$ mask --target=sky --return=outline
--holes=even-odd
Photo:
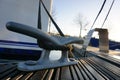
[[[74,36],[79,36],[80,30],[80,29],[79,25],[75,22],[76,18],[79,14],[83,16],[85,18],[84,22],[85,21],[89,23],[86,28],[86,31],[84,28],[82,31],[82,36],[86,35],[90,28],[101,7],[104,0],[53,0],[53,11],[54,9],[56,14],[55,16],[55,20],[61,29],[64,33],[65,34],[71,35]],[[120,0],[115,0],[114,4],[109,15],[105,24],[103,27],[103,28],[107,28],[109,33],[109,39],[115,40],[116,41],[120,41],[120,38],[117,36],[120,35],[120,23],[119,25],[120,17],[120,7],[119,3],[120,5]],[[113,0],[107,0],[105,5],[102,11],[95,24],[93,28],[100,28],[108,11]],[[53,25],[51,28],[51,32],[56,31],[56,30]],[[97,37],[97,33],[96,35],[95,33],[93,37]]]
[[[82,36],[86,35],[90,28],[93,22],[99,11],[104,0],[53,0],[53,2],[52,9],[55,10],[55,20],[63,32],[65,34],[73,36],[79,36],[80,30],[80,29],[79,25],[75,23],[76,18],[80,13],[85,19],[84,21],[89,23],[86,28],[86,31],[84,28],[82,31]],[[21,23],[32,26],[36,26],[37,27],[38,8],[39,0],[18,0],[19,1],[13,0],[0,0],[0,40],[7,40],[31,42],[36,42],[36,39],[34,39],[30,37],[16,33],[12,32],[7,30],[5,26],[7,21],[13,21]],[[120,35],[120,21],[120,0],[115,0],[113,7],[103,28],[107,28],[109,32],[109,39],[115,40],[120,42],[120,38],[117,36]],[[107,0],[107,1],[103,10],[98,18],[98,19],[93,28],[97,28],[101,27],[102,24],[110,6],[113,0]],[[54,26],[52,25],[50,29],[51,32],[57,32]],[[97,33],[96,35],[95,33],[93,37],[97,37]],[[29,1],[29,3],[27,2]]]

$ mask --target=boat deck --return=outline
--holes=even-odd
[[[69,66],[56,68],[52,69],[40,70],[41,71],[28,72],[24,72],[17,70],[16,65],[16,63],[2,64],[1,62],[0,67],[0,79],[3,80],[120,80],[120,62],[109,56],[103,55],[97,55],[92,52],[89,54],[93,54],[94,55],[83,58],[79,58],[78,61],[79,61],[78,64]]]

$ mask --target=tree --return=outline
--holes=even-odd
[[[81,37],[82,30],[84,27],[84,30],[89,23],[88,22],[85,18],[86,17],[82,17],[84,16],[79,13],[75,19],[75,22],[78,26],[79,24],[80,30],[79,38],[80,37]]]

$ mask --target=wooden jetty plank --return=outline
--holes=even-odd
[[[91,64],[92,63],[88,61],[90,60],[84,59],[85,62],[89,65],[91,66],[89,67],[91,67],[99,74],[106,80],[111,80],[105,75],[98,69],[92,64]]]
[[[87,61],[94,67],[96,68],[96,70],[100,72],[104,75],[109,79],[113,79],[114,78],[100,68],[101,67],[97,65],[88,59]]]
[[[120,77],[120,67],[118,67],[107,62],[105,62],[105,61],[98,58],[94,58],[93,56],[92,60],[93,60],[98,63],[98,64],[102,66],[108,70],[112,72]],[[104,64],[104,65],[103,66],[103,64]]]
[[[16,70],[10,73],[1,80],[11,80],[15,75],[20,74],[20,71]],[[15,78],[14,80],[16,80]]]
[[[45,80],[51,80],[51,79],[53,75],[54,69],[50,69],[44,79]]]
[[[105,75],[109,78],[112,79],[118,79],[119,80],[120,78],[116,75],[112,73],[110,73],[112,72],[108,70],[103,67],[89,58],[89,61],[95,66],[97,66],[95,67],[99,70]],[[104,64],[103,63],[103,65],[104,65]]]
[[[39,80],[39,79],[43,80],[46,75],[48,71],[49,70],[42,70],[34,72],[33,76],[31,76],[30,80]]]
[[[60,80],[73,80],[68,66],[64,67],[62,67],[61,70],[61,75],[60,73],[61,77],[60,75]]]
[[[85,80],[90,80],[90,79],[84,70],[81,66],[80,62],[78,65],[78,67],[81,72],[84,79]]]
[[[9,64],[0,64],[0,74],[1,74],[7,70],[8,70],[16,66],[17,65]]]
[[[28,73],[22,77],[21,78],[20,80],[29,80],[34,73],[35,72],[30,72]]]
[[[48,72],[48,70],[41,70],[34,73],[34,75],[29,79],[32,80],[40,80],[38,79],[43,80],[44,79]]]
[[[84,80],[82,72],[79,70],[78,65],[79,64],[73,66],[75,70],[79,80]]]
[[[52,80],[59,80],[60,76],[60,68],[55,68],[54,71],[52,78]]]
[[[87,64],[85,63],[83,64],[80,59],[79,63],[86,74],[89,78],[91,80],[95,80],[95,77],[90,73],[88,69],[86,69],[85,65]]]
[[[7,68],[3,73],[0,74],[0,79],[1,79],[8,76],[8,75],[16,70],[16,69],[14,66],[8,70]]]
[[[96,80],[105,80],[105,78],[103,77],[94,69],[87,63],[86,64],[85,60],[81,60],[82,63],[84,63],[86,68],[89,72],[90,74],[91,72],[91,74],[95,79]]]
[[[96,56],[96,57],[101,59],[114,65],[118,67],[120,66],[120,60],[112,57],[110,55],[102,53],[94,52],[91,53]],[[113,52],[116,52],[114,51],[113,51],[112,50],[112,54],[115,54]],[[110,52],[109,54],[111,54]],[[98,56],[98,54],[99,54],[99,55]]]
[[[68,67],[70,68],[70,71],[72,75],[73,79],[74,80],[79,80],[75,70],[73,66]]]
[[[15,75],[14,76],[11,80],[19,80],[27,73],[25,72],[20,72],[19,74]]]
[[[0,80],[111,80],[111,79],[115,80],[119,80],[120,78],[119,73],[120,75],[120,71],[117,70],[120,70],[120,68],[110,63],[109,63],[106,61],[96,57],[85,57],[87,58],[83,58],[79,59],[79,63],[75,65],[63,67],[51,69],[42,70],[31,72],[23,72],[16,69],[16,64],[12,65],[14,64],[0,64],[1,65],[0,67],[2,75],[1,73],[0,75]],[[4,69],[3,71],[2,68]],[[2,67],[6,67],[4,68]]]

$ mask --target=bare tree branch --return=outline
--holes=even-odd
[[[84,30],[89,23],[88,22],[83,15],[79,13],[75,19],[75,22],[78,26],[79,24],[80,30],[79,38],[80,36],[81,38],[82,30],[83,28]]]

